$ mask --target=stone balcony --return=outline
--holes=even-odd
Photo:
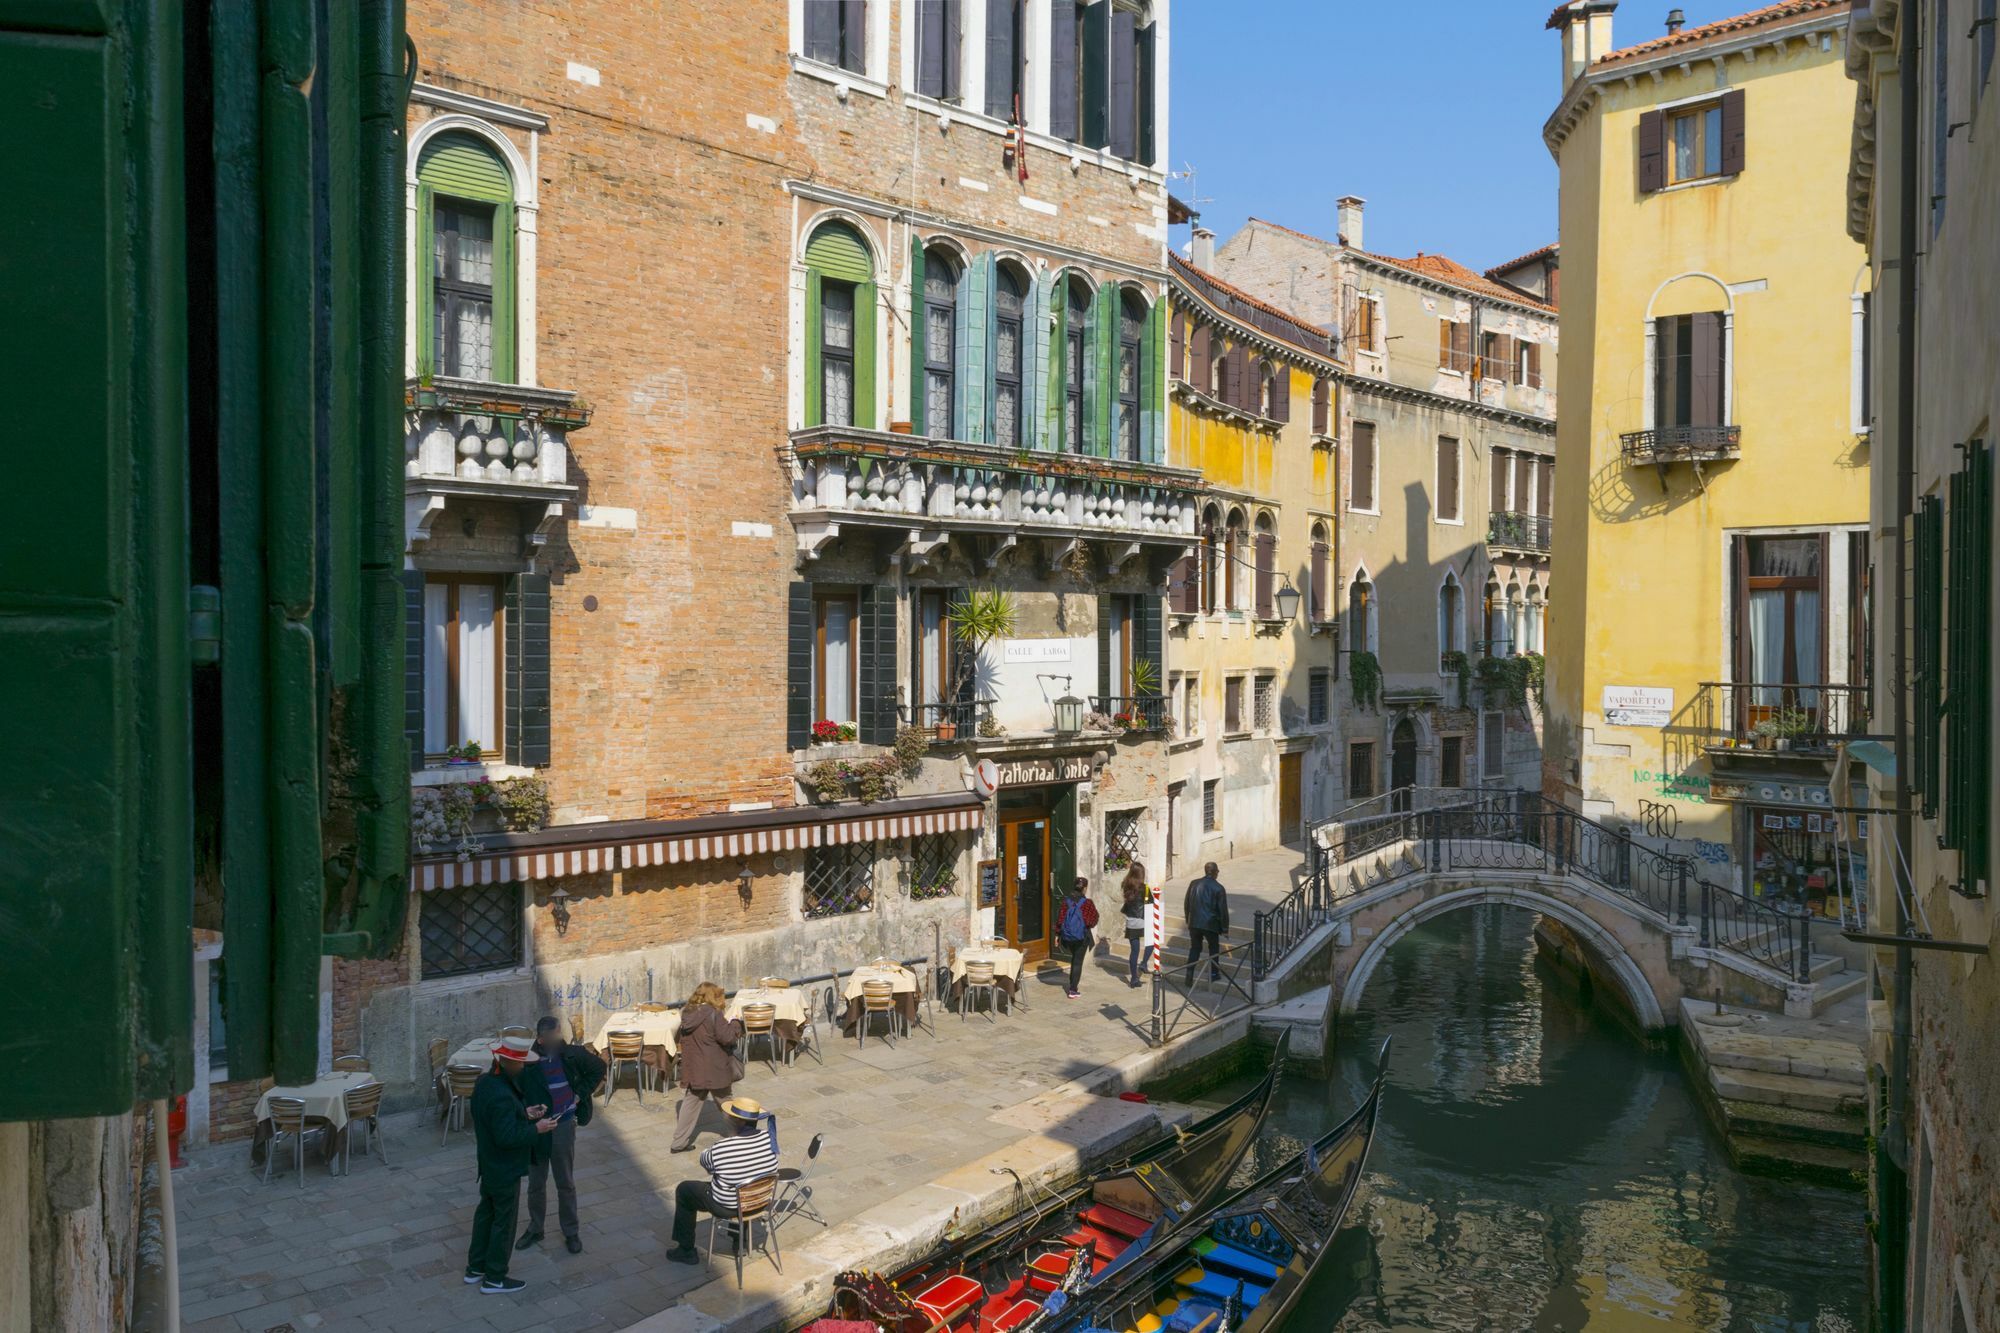
[[[530,543],[544,541],[549,527],[563,515],[577,488],[568,481],[568,434],[589,424],[591,409],[571,391],[439,377],[430,383],[406,380],[405,403],[406,445],[406,529],[409,542],[425,541],[433,524],[455,498],[511,501],[533,509],[528,525]]]
[[[795,432],[783,450],[792,474],[791,516],[802,561],[816,559],[824,546],[850,528],[897,530],[911,555],[924,559],[954,537],[986,539],[979,549],[989,564],[1027,538],[1051,542],[1050,564],[1081,543],[1099,544],[1113,567],[1145,552],[1176,558],[1194,544],[1201,475],[1191,470],[1080,455],[1005,449],[909,435],[835,427],[821,427]]]

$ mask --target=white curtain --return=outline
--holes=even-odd
[[[944,684],[942,673],[944,625],[942,597],[922,597],[921,601],[920,684],[920,703],[934,706],[944,702]]]
[[[1792,632],[1797,662],[1796,683],[1803,685],[1820,684],[1820,594],[1817,590],[1807,591],[1794,592]],[[1810,709],[1818,708],[1817,690],[1801,690],[1794,706]]]
[[[1539,600],[1531,598],[1526,602],[1523,652],[1543,652],[1541,638],[1541,604]]]
[[[459,699],[457,744],[477,741],[485,751],[500,750],[496,721],[495,588],[489,584],[462,583],[457,586],[459,621]]]
[[[852,666],[852,606],[842,599],[821,603],[824,620],[824,693],[826,719],[838,722],[855,722],[854,696],[855,690]]]
[[[1108,666],[1109,678],[1102,683],[1103,692],[1108,695],[1122,695],[1126,694],[1124,641],[1126,628],[1125,619],[1125,609],[1121,599],[1114,599],[1109,608],[1109,657]]]
[[[1767,683],[1783,681],[1784,619],[1785,593],[1780,589],[1750,591],[1747,619],[1750,643],[1749,683],[1759,685],[1753,692],[1753,705],[1760,707],[1777,707],[1781,701],[1781,692]]]

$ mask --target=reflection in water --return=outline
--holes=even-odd
[[[1481,906],[1428,923],[1398,942],[1368,985],[1362,1018],[1345,1024],[1331,1085],[1290,1079],[1246,1171],[1269,1169],[1357,1102],[1381,1036],[1394,1036],[1390,1081],[1363,1193],[1292,1326],[1296,1329],[1607,1330],[1638,1328],[1843,1332],[1859,1328],[1864,1305],[1863,1200],[1856,1194],[1743,1176],[1733,1169],[1669,1054],[1646,1051],[1607,1018],[1580,1007],[1559,984],[1546,988],[1533,960],[1532,913]]]

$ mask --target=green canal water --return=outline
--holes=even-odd
[[[1680,1329],[1848,1333],[1862,1329],[1865,1304],[1863,1199],[1857,1194],[1743,1175],[1733,1168],[1669,1052],[1646,1050],[1610,1016],[1581,1003],[1561,977],[1536,964],[1530,912],[1483,906],[1440,918],[1399,940],[1368,985],[1364,1017],[1345,1024],[1329,1077],[1290,1077],[1246,1172],[1270,1168],[1357,1103],[1382,1037],[1393,1037],[1388,1088],[1363,1190],[1303,1306],[1287,1323],[1291,1330],[1577,1330]]]

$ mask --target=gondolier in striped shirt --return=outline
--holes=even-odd
[[[710,1179],[683,1181],[676,1186],[672,1245],[665,1257],[674,1262],[694,1264],[699,1258],[693,1244],[698,1216],[702,1211],[724,1218],[736,1211],[739,1187],[776,1172],[778,1165],[775,1118],[751,1098],[737,1097],[724,1101],[722,1107],[733,1131],[703,1151],[699,1159]]]

